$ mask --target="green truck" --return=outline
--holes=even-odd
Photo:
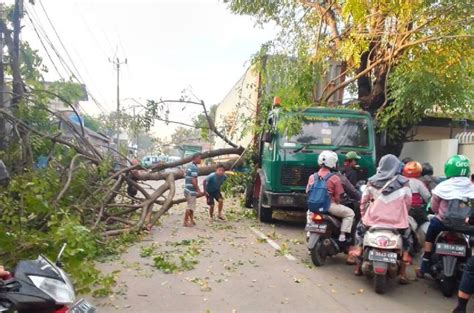
[[[253,133],[249,131],[248,120],[257,118],[259,110],[258,105],[258,75],[248,70],[218,106],[216,113],[216,126],[224,131],[227,137],[243,147],[254,148],[257,154],[255,159],[258,167],[253,184],[248,189],[246,193],[246,206],[252,206],[256,209],[259,220],[263,222],[271,222],[273,210],[307,210],[305,189],[309,176],[318,170],[317,160],[319,153],[324,150],[333,150],[339,154],[339,165],[343,164],[345,152],[356,151],[362,158],[359,162],[360,166],[359,179],[364,180],[375,173],[375,136],[372,118],[367,112],[349,109],[312,107],[301,113],[303,124],[299,134],[291,137],[277,131],[277,125],[280,120],[296,113],[287,112],[278,107],[273,107],[266,122],[270,131],[263,133]],[[222,148],[226,145],[217,139],[215,148]]]
[[[268,121],[271,131],[261,134],[258,144],[258,159],[259,168],[252,188],[252,192],[247,194],[247,204],[252,198],[252,205],[256,209],[258,217],[262,222],[270,222],[272,218],[273,209],[290,210],[306,210],[306,196],[305,189],[309,176],[317,170],[317,161],[319,153],[324,150],[331,150],[337,152],[339,157],[339,164],[342,165],[345,153],[349,151],[355,151],[362,157],[360,161],[359,180],[365,180],[375,173],[375,137],[373,124],[370,116],[367,112],[345,109],[318,108],[314,107],[303,112],[303,125],[300,134],[290,137],[277,131],[276,125],[283,114],[293,114],[284,112],[277,108],[271,112]]]

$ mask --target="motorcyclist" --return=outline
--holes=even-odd
[[[340,234],[339,241],[344,242],[347,240],[347,235],[351,233],[355,212],[348,207],[341,204],[341,196],[344,192],[344,189],[341,180],[338,175],[333,175],[327,180],[328,191],[331,197],[331,204],[329,208],[329,214],[342,218],[341,230]],[[315,174],[322,178],[326,177],[331,171],[335,171],[337,167],[338,157],[335,152],[326,150],[321,152],[318,158],[318,163],[320,167],[319,171],[309,177],[308,184],[306,190],[307,193],[315,183]]]
[[[344,165],[341,171],[342,174],[344,174],[354,187],[357,183],[358,177],[357,171],[358,167],[358,163],[357,162],[362,158],[354,151],[349,151],[345,156]]]
[[[10,272],[6,271],[2,265],[0,265],[0,279],[4,279],[10,276]]]
[[[421,177],[418,179],[423,182],[430,192],[434,189],[439,182],[440,182],[438,178],[434,176],[434,172],[433,168],[431,164],[426,162],[422,164],[422,170]]]
[[[425,205],[429,202],[431,195],[429,191],[425,185],[418,179],[421,175],[422,171],[422,166],[419,162],[411,161],[405,165],[403,171],[403,175],[409,179],[409,186],[411,190],[412,194],[412,203],[411,207],[410,214],[416,221],[418,225],[420,225],[428,220],[425,208]]]
[[[457,306],[455,308],[452,312],[455,313],[466,313],[466,307],[469,300],[474,292],[474,257],[470,257],[466,263],[461,280],[459,287],[458,296]],[[470,216],[472,217],[466,218],[466,224],[474,225],[474,216]]]
[[[474,198],[474,186],[471,182],[470,177],[470,161],[465,155],[455,155],[448,160],[445,165],[445,174],[447,179],[439,184],[433,189],[431,203],[431,209],[436,215],[430,222],[426,235],[423,258],[421,266],[417,272],[417,277],[422,278],[425,274],[430,272],[431,265],[431,256],[433,244],[438,234],[446,229],[443,222],[445,214],[448,212],[450,201],[457,199],[463,201],[467,201]]]
[[[381,158],[376,174],[370,178],[367,187],[363,193],[360,206],[362,218],[357,227],[356,238],[357,248],[351,251],[351,255],[360,256],[362,252],[362,244],[365,233],[371,226],[383,226],[398,229],[402,237],[404,251],[402,264],[400,268],[400,283],[408,283],[408,279],[406,273],[406,267],[411,260],[409,252],[413,244],[413,241],[409,227],[408,214],[412,199],[412,195],[409,186],[408,179],[400,175],[399,176],[400,162],[394,155],[389,154]],[[362,275],[360,261],[355,270],[355,275]]]

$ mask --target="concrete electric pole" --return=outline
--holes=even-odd
[[[120,124],[120,66],[123,64],[127,64],[127,60],[126,57],[124,61],[120,61],[118,57],[114,59],[109,59],[109,62],[113,63],[117,76],[116,80],[117,96],[117,110],[116,115],[117,113],[116,120],[116,132],[117,150],[119,150]]]
[[[4,94],[5,90],[4,85],[5,85],[4,78],[4,65],[3,61],[4,57],[3,52],[4,47],[3,36],[3,32],[0,32],[0,109],[5,109],[5,99]],[[6,148],[6,128],[5,119],[2,117],[0,117],[0,151],[5,150]],[[0,18],[3,23],[4,21],[4,7],[3,3],[0,3]]]

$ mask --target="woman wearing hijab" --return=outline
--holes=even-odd
[[[400,271],[400,283],[406,284],[408,281],[406,274],[406,268],[410,260],[409,252],[412,245],[412,240],[409,227],[408,216],[410,205],[411,207],[412,195],[409,186],[408,179],[400,175],[400,161],[393,155],[389,154],[381,158],[376,174],[370,178],[367,187],[362,196],[360,209],[362,217],[361,222],[357,225],[356,239],[358,246],[353,253],[358,256],[362,254],[362,244],[365,233],[371,226],[382,226],[399,229],[403,242],[404,251],[403,260]],[[355,270],[355,275],[362,275],[360,261]]]

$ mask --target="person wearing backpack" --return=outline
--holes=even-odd
[[[431,209],[436,215],[430,222],[426,235],[423,258],[420,268],[417,271],[417,277],[422,278],[425,274],[430,272],[431,265],[431,255],[434,242],[439,233],[446,229],[445,222],[445,216],[451,214],[456,215],[457,211],[461,212],[465,210],[459,204],[467,202],[471,199],[474,199],[474,186],[471,182],[470,177],[470,161],[465,155],[454,155],[445,163],[445,174],[447,179],[436,186],[432,192]]]
[[[345,192],[340,178],[334,172],[337,168],[338,157],[335,152],[326,150],[327,151],[322,151],[318,157],[318,164],[320,168],[318,172],[310,176],[308,182],[306,190],[308,197],[308,207],[310,212],[328,213],[337,217],[342,218],[341,229],[339,241],[344,242],[348,239],[347,235],[351,233],[353,223],[355,214],[353,210],[348,207],[341,204],[341,195]]]
[[[404,252],[402,257],[403,261],[400,270],[400,283],[404,284],[408,282],[406,271],[407,266],[411,259],[409,253],[413,246],[413,239],[410,231],[408,215],[412,200],[412,195],[409,185],[408,179],[400,175],[400,161],[393,155],[389,154],[384,156],[380,159],[376,174],[369,178],[367,187],[363,193],[360,207],[362,218],[357,226],[356,237],[357,247],[349,253],[354,257],[361,257],[362,251],[363,239],[367,230],[373,226],[383,226],[398,229],[402,237]],[[354,272],[357,275],[362,275],[361,268],[361,262],[358,263]]]

